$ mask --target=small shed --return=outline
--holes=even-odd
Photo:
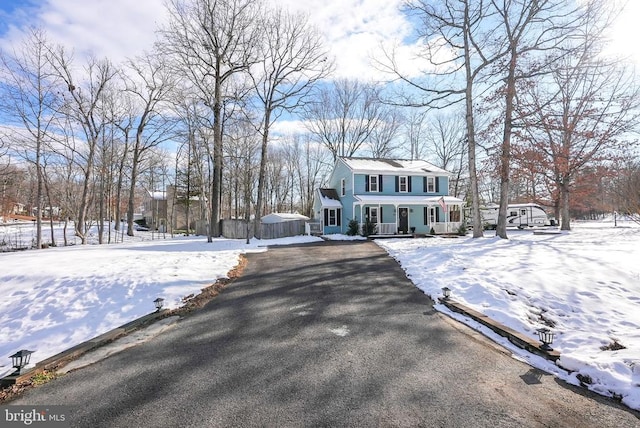
[[[308,221],[309,217],[300,214],[294,213],[273,213],[266,215],[261,218],[261,223],[267,224],[280,223],[298,220],[304,221]]]

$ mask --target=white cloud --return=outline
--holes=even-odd
[[[25,15],[23,10],[17,10],[13,16],[13,23],[3,38],[3,45],[12,44],[21,38],[23,30],[28,26],[37,26],[45,29],[50,40],[73,50],[78,57],[92,53],[99,57],[107,57],[118,63],[124,58],[137,55],[150,48],[155,38],[155,28],[166,19],[166,15],[162,0],[95,0],[91,1],[81,0],[48,0],[40,3],[38,9],[33,9],[29,15]]]
[[[141,53],[150,48],[155,38],[155,29],[167,19],[163,0],[44,0],[32,11],[25,13],[25,9],[17,9],[7,22],[13,22],[3,37],[3,46],[14,42],[20,38],[21,32],[27,25],[42,26],[47,32],[51,40],[74,50],[79,57],[92,52],[99,58],[107,57],[116,62]],[[327,46],[336,61],[336,71],[334,77],[358,78],[368,80],[381,80],[385,77],[372,66],[370,59],[373,55],[379,55],[380,44],[408,38],[411,26],[399,10],[402,0],[326,0],[320,5],[314,0],[267,0],[272,4],[307,13],[312,24],[316,25],[323,35]],[[404,46],[402,63],[410,62],[413,51]]]
[[[640,46],[637,42],[640,38],[640,26],[637,24],[640,19],[640,3],[636,0],[630,0],[621,11],[617,19],[610,32],[611,42],[611,50],[613,54],[630,58],[636,65],[640,65]]]

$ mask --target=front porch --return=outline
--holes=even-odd
[[[408,232],[398,229],[397,223],[375,223],[375,233],[369,236],[370,238],[381,237],[410,237],[430,235],[431,230],[425,231],[424,228],[409,227]],[[439,222],[431,225],[435,234],[439,235],[444,234],[457,234],[463,222]],[[359,223],[359,232],[362,233],[364,223]]]
[[[407,196],[401,197],[385,195],[374,196],[368,195],[358,195],[353,206],[354,218],[358,221],[360,233],[364,232],[366,223],[372,224],[367,235],[384,236],[392,236],[446,234],[454,234],[458,232],[463,223],[461,208],[463,201],[457,198],[446,196],[435,197],[419,196]]]

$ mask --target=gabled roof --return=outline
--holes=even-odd
[[[340,158],[353,172],[364,173],[389,173],[401,175],[403,174],[422,175],[451,175],[447,171],[432,164],[426,161],[420,160],[384,159],[365,158],[353,157],[342,157]]]

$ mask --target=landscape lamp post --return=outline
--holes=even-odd
[[[164,303],[164,299],[159,297],[154,300],[154,304],[156,308],[156,312],[159,312],[162,308]]]
[[[451,294],[451,290],[447,287],[446,286],[442,288],[442,292],[443,292],[444,299],[449,299],[449,298]]]
[[[553,350],[549,345],[553,343],[555,334],[547,328],[543,328],[538,330],[539,339],[542,343],[541,349],[545,351],[551,351]]]
[[[22,374],[22,369],[29,364],[31,354],[35,351],[24,350],[23,349],[10,356],[12,360],[12,364],[16,371],[10,375],[14,376]]]

